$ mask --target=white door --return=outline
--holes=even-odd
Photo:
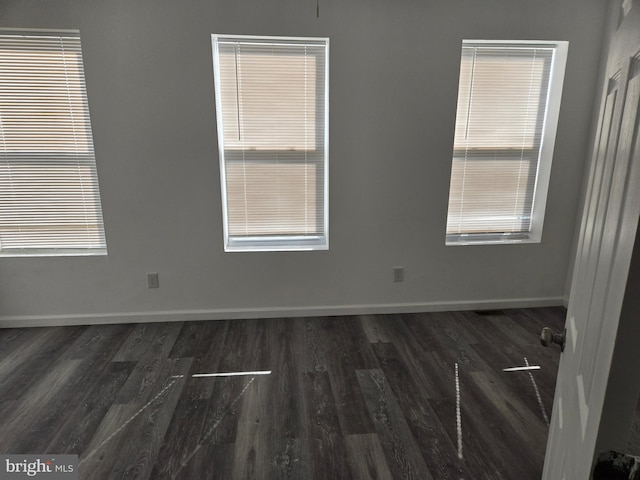
[[[634,0],[633,7],[624,18],[612,40],[587,189],[566,323],[566,345],[560,362],[543,475],[544,480],[584,480],[589,478],[593,458],[599,453],[596,447],[616,341],[625,299],[625,294],[640,213],[640,134],[639,130],[640,68],[640,0]],[[640,312],[624,308],[624,315],[635,315],[640,319]],[[626,1],[625,10],[632,4]]]

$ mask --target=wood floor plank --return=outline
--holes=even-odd
[[[46,337],[47,333],[47,329],[43,328],[36,329],[24,328],[9,328],[5,329],[0,329],[0,372],[4,366],[5,360],[17,351],[23,351],[29,348],[34,348],[34,344],[38,343],[38,337]]]
[[[111,472],[112,478],[150,478],[157,456],[163,442],[165,434],[180,396],[183,380],[177,380],[175,385],[167,390],[166,399],[152,404],[138,417],[132,421],[130,430],[131,432],[121,444],[122,452],[119,456]],[[183,374],[188,371],[190,359],[177,360],[176,368],[172,370],[173,374]]]
[[[112,478],[111,471],[123,452],[119,442],[122,435],[122,429],[128,427],[128,422],[139,413],[141,406],[129,404],[112,404],[89,443],[79,457],[78,474],[81,479],[89,478],[97,480],[107,480]]]
[[[297,372],[292,347],[293,332],[291,319],[270,319],[264,322],[266,333],[264,337],[265,345],[264,363],[272,374],[252,377],[253,383],[243,395],[241,410],[237,424],[237,432],[235,440],[236,454],[234,464],[234,478],[255,478],[256,474],[255,465],[263,465],[257,469],[265,478],[303,478],[299,470],[303,463],[292,461],[292,456],[298,457],[300,453],[300,438],[302,431],[302,409]],[[241,460],[249,458],[251,462]]]
[[[371,369],[378,368],[378,363],[375,355],[371,349],[370,344],[362,328],[362,324],[357,317],[351,316],[342,316],[338,317],[329,317],[323,321],[324,331],[330,333],[334,346],[336,352],[340,352],[343,358],[355,369]]]
[[[342,317],[329,317],[321,319],[319,331],[323,348],[327,357],[327,368],[335,401],[339,407],[338,414],[342,431],[346,434],[371,433],[375,432],[372,421],[365,407],[365,402],[357,381],[356,368],[367,368],[378,367],[377,362],[359,322],[351,321],[345,323]],[[353,339],[353,345],[347,342],[347,338]]]
[[[302,460],[307,474],[306,478],[318,480],[337,478],[348,480],[352,477],[347,458],[345,442],[338,415],[339,408],[332,393],[331,381],[327,372],[310,372],[301,375],[301,385],[304,404],[304,417],[307,428],[303,439],[306,446],[306,453],[308,457]]]
[[[328,366],[327,353],[323,346],[318,332],[320,321],[318,318],[295,318],[291,326],[293,330],[293,335],[291,339],[293,354],[296,360],[297,369],[298,373],[302,373],[322,371],[327,371]]]
[[[192,467],[191,463],[197,463],[200,457],[196,458],[201,448],[211,446],[199,442],[207,406],[207,400],[195,400],[183,394],[178,402],[166,433],[160,450],[155,462],[151,478],[158,479],[169,479],[185,475]]]
[[[110,457],[112,466],[108,472],[109,478],[149,478],[184,385],[184,377],[175,377],[188,374],[192,359],[166,359],[155,384],[149,386],[149,393],[140,397],[140,403],[130,404],[139,407],[135,412],[131,409],[125,410],[132,415],[124,419],[119,415],[120,425],[113,429],[111,435],[117,432],[118,438],[108,437],[92,447],[98,451],[92,456],[101,460],[106,456]],[[88,478],[95,478],[99,476],[88,466],[83,469]],[[102,475],[102,466],[94,466]]]
[[[197,357],[197,353],[202,342],[206,340],[206,335],[203,331],[214,322],[198,321],[193,321],[184,323],[169,354],[169,358],[183,358],[188,357],[192,358]],[[221,324],[226,325],[226,322],[220,322]]]
[[[447,435],[441,424],[441,420],[426,401],[430,397],[429,392],[424,392],[424,387],[421,380],[422,376],[416,376],[414,372],[405,365],[400,354],[394,345],[389,343],[379,343],[373,345],[381,367],[414,438],[423,454],[429,469],[437,479],[457,479],[466,476],[462,465],[457,458],[455,445]],[[444,420],[454,421],[453,417]]]
[[[229,326],[219,366],[221,372],[237,372],[246,371],[269,370],[266,354],[265,341],[266,328],[263,320],[252,319],[250,320],[241,320],[232,322]]]
[[[357,370],[357,377],[369,411],[374,420],[374,424],[388,464],[394,478],[431,480],[433,477],[415,440],[382,370]]]
[[[374,320],[377,330],[381,331],[377,334],[389,340],[387,341],[399,345],[403,345],[413,352],[431,351],[441,349],[442,345],[435,337],[427,335],[417,336],[415,332],[408,328],[408,323],[425,323],[424,328],[429,325],[423,320],[421,315],[413,314],[388,314],[384,315],[376,315]]]
[[[301,438],[283,438],[279,443],[278,453],[275,458],[275,469],[277,473],[273,478],[294,480],[300,478],[308,478],[307,463],[303,460],[305,457]]]
[[[479,390],[500,413],[498,417],[512,428],[519,438],[519,444],[527,446],[530,456],[534,456],[539,453],[530,453],[544,451],[548,432],[547,427],[543,423],[535,411],[530,410],[525,403],[521,401],[518,395],[511,392],[507,392],[505,386],[498,377],[488,372],[471,372],[470,377]]]
[[[386,325],[385,316],[379,315],[360,315],[359,318],[366,336],[370,343],[376,343],[380,342],[389,343],[393,341],[393,337],[387,333]]]
[[[142,323],[134,326],[133,330],[127,339],[114,356],[112,361],[137,361],[146,351],[150,343],[157,333],[162,328],[162,324],[154,323]]]
[[[39,426],[39,413],[46,410],[55,397],[65,386],[68,379],[76,374],[82,362],[81,360],[66,360],[57,363],[40,382],[33,384],[21,399],[21,401],[2,426],[2,435],[0,435],[0,452],[7,453],[29,453],[38,454],[42,453],[41,446],[30,443],[35,438],[42,438]]]
[[[129,337],[134,327],[128,323],[121,325],[96,325],[87,327],[69,346],[65,352],[64,358],[73,359],[85,359],[96,356],[96,352],[102,352],[107,351],[106,355],[109,359],[113,358],[115,353]]]
[[[464,401],[461,415],[462,435],[462,453],[465,471],[471,472],[471,476],[462,478],[467,478],[489,480],[508,480],[512,479],[533,480],[533,476],[527,476],[527,473],[520,470],[518,465],[510,462],[508,450],[503,443],[501,438],[495,431],[485,426],[482,421],[482,417],[475,417],[483,414],[478,408],[471,408]],[[436,410],[442,419],[451,419],[441,423],[447,432],[452,442],[457,442],[456,399],[432,399],[427,401],[435,412]],[[466,391],[463,386],[462,391]]]
[[[12,414],[18,408],[20,401],[18,400],[5,400],[0,397],[0,432],[4,432],[7,427]]]
[[[175,471],[170,477],[165,474],[153,472],[151,478],[155,480],[191,480],[200,479],[204,480],[233,479],[232,462],[228,459],[233,458],[234,444],[215,445],[205,444],[200,447],[185,465],[180,469]]]
[[[634,420],[631,426],[629,438],[626,452],[631,455],[640,456],[640,399],[639,397],[636,407]]]
[[[242,408],[242,402],[239,401],[242,397],[251,379],[246,377],[225,377],[212,380],[213,384],[212,396],[208,400],[199,440],[199,443],[204,443],[216,445],[230,444],[235,442],[237,429],[238,418]]]
[[[533,309],[529,308],[519,309],[511,309],[505,310],[506,314],[528,331],[534,333],[539,337],[541,331],[543,327],[549,327],[556,332],[560,332],[564,330],[566,316],[567,312],[565,308],[542,307]]]
[[[537,331],[537,326],[530,323],[523,325],[523,323],[515,321],[509,314],[503,314],[505,315],[493,316],[489,316],[487,319],[494,329],[503,333],[507,337],[507,341],[513,345],[535,345],[536,347],[540,345],[540,335],[541,331]]]
[[[483,312],[469,311],[462,311],[460,312],[450,312],[450,320],[448,323],[448,327],[454,330],[463,329],[476,340],[474,344],[482,343],[489,344],[491,343],[505,345],[511,344],[512,340],[510,335],[501,328],[496,328],[495,323],[492,321],[506,316],[502,313],[494,313],[494,311]]]
[[[190,355],[181,358],[194,358],[190,374],[201,374],[218,373],[221,371],[220,364],[225,347],[226,336],[228,331],[229,322],[206,322],[200,326],[198,339],[196,345],[189,351]],[[214,383],[210,380],[203,380],[193,379],[188,381],[185,387],[185,394],[190,398],[194,400],[203,399],[208,399],[211,397]],[[175,348],[172,354],[176,353]]]
[[[536,449],[532,443],[522,437],[517,429],[517,416],[522,410],[518,408],[517,413],[509,412],[507,418],[500,415],[509,409],[502,398],[498,399],[499,405],[494,404],[496,392],[490,392],[491,384],[477,377],[479,373],[460,370],[461,415],[463,438],[463,453],[465,462],[473,473],[487,478],[506,479],[516,478],[526,480],[539,479],[542,471],[542,462],[539,457],[544,455],[544,449]],[[443,401],[435,406],[444,415],[454,419],[455,413],[455,401]],[[540,419],[531,412],[527,416],[538,429],[542,428]],[[453,421],[444,427],[448,429],[451,438],[458,438]],[[509,401],[518,401],[509,396]],[[501,387],[495,385],[496,390]]]
[[[288,436],[285,428],[278,422],[284,412],[274,411],[272,402],[268,401],[273,388],[274,379],[266,377],[253,377],[253,382],[247,389],[242,399],[242,408],[236,435],[233,462],[233,479],[250,480],[256,478],[285,479],[306,478],[299,470],[303,463],[299,461],[300,451],[299,440]],[[293,461],[298,458],[297,462]]]
[[[541,408],[537,397],[538,393],[548,416],[550,415],[553,402],[553,397],[555,389],[555,374],[558,365],[554,363],[550,365],[546,358],[536,358],[530,355],[526,356],[528,351],[522,346],[518,352],[495,344],[488,345],[487,344],[473,346],[487,362],[487,371],[491,372],[500,377],[509,390],[514,393],[533,411],[542,415]],[[504,368],[520,366],[525,366],[524,358],[528,358],[529,365],[537,365],[542,369],[532,372],[503,372]],[[533,383],[530,376],[534,378]]]
[[[234,445],[233,472],[232,478],[238,480],[249,480],[258,476],[262,470],[271,466],[269,460],[271,459],[264,440],[264,432],[260,430],[260,420],[264,421],[264,415],[257,414],[252,408],[254,405],[248,402],[247,406],[251,413],[256,419],[252,421],[249,417],[242,421],[238,421],[238,429]],[[257,388],[254,384],[252,388]]]
[[[381,446],[377,434],[356,434],[345,436],[345,441],[348,460],[354,480],[383,480],[393,478],[387,463]]]
[[[421,323],[434,329],[437,334],[436,338],[441,342],[443,348],[448,349],[476,344],[484,338],[478,335],[478,330],[482,330],[482,327],[474,328],[484,317],[476,315],[472,312],[447,311],[445,312],[431,312],[425,315],[412,315],[410,318],[416,323]],[[470,321],[469,315],[473,315],[474,321]]]
[[[164,368],[169,362],[168,356],[182,326],[182,323],[166,323],[153,330],[153,336],[149,339],[143,353],[138,356],[137,364],[126,382],[123,386],[117,398],[115,403],[124,404],[130,403],[134,404],[146,402],[153,391],[151,387],[159,381],[163,381]],[[116,354],[113,359],[121,359],[122,355]]]
[[[443,394],[437,383],[437,379],[441,376],[441,368],[437,365],[432,365],[428,359],[431,350],[424,350],[420,344],[415,339],[415,335],[405,326],[402,315],[395,317],[386,315],[386,330],[395,332],[388,335],[392,340],[392,344],[399,355],[402,362],[420,388],[420,394],[423,399],[442,396]],[[372,348],[376,353],[379,363],[381,360],[379,350],[375,348],[377,344],[373,344]]]
[[[44,451],[53,453],[66,454],[79,454],[83,452],[115,399],[120,389],[127,379],[135,366],[135,362],[111,362],[96,379],[91,388],[87,390],[85,395],[78,396],[74,410],[65,418],[65,422],[55,434]]]
[[[454,378],[455,366],[459,359],[458,352],[449,350],[443,350],[439,351],[434,351],[424,352],[421,356],[423,367],[430,382],[431,388],[433,392],[429,397],[434,399],[441,398],[450,399],[455,398],[455,385],[452,379]]]
[[[485,362],[476,353],[473,347],[479,342],[477,336],[469,333],[471,329],[468,322],[461,322],[459,316],[455,316],[455,312],[445,312],[441,315],[431,314],[423,317],[419,315],[411,315],[404,318],[408,329],[425,352],[435,351],[440,352],[456,352],[453,361],[463,365],[469,370],[484,370]],[[452,325],[446,323],[451,321]]]
[[[242,398],[252,378],[243,376],[236,377],[223,377],[199,380],[191,380],[192,385],[198,383],[200,392],[211,392],[207,398],[208,402],[199,442],[216,445],[232,444],[236,441],[238,421],[243,405]],[[211,363],[211,368],[223,372],[241,372],[261,370],[269,370],[267,361],[266,346],[266,331],[265,326],[262,322],[254,320],[243,320],[230,323],[226,332],[225,341],[218,353],[214,349],[210,350],[211,354],[205,355]]]
[[[292,347],[295,338],[292,319],[270,319],[266,324],[267,329],[266,342],[266,356],[265,365],[272,374],[264,377],[260,385],[264,384],[270,388],[266,393],[267,399],[266,403],[271,412],[270,420],[274,425],[273,431],[276,435],[287,439],[300,437],[303,428],[302,421],[302,402],[297,365],[296,350]]]
[[[192,378],[193,373],[217,373],[229,322],[188,322],[182,329],[169,355],[170,358],[193,358],[191,368],[186,377],[182,395],[179,400],[154,467],[152,478],[172,478],[179,473],[182,477],[192,469],[192,462],[198,463],[200,457],[194,458],[202,448],[209,450],[209,443],[203,444],[201,440],[203,436],[210,402],[216,382],[221,383],[230,380],[223,378]],[[222,429],[212,430],[213,441],[211,445],[224,443],[229,436],[223,435],[230,432],[225,422]],[[235,437],[235,423],[232,423],[231,436],[231,442]],[[225,395],[216,394],[214,398],[224,401]],[[221,431],[225,440],[217,442]],[[211,438],[206,439],[211,443]]]
[[[27,446],[31,449],[37,451],[44,451],[51,440],[64,426],[68,418],[76,412],[79,400],[83,398],[96,382],[105,380],[101,376],[106,367],[110,364],[114,349],[124,341],[128,330],[126,326],[96,326],[87,328],[64,352],[62,356],[54,365],[65,363],[72,360],[78,362],[78,366],[71,375],[65,378],[64,388],[59,388],[48,400],[46,407],[40,409],[30,422],[34,425],[31,429],[25,427],[25,431],[20,441],[16,443],[16,448],[23,449]],[[106,392],[108,396],[114,392]],[[116,387],[120,388],[121,384]]]
[[[329,376],[335,400],[339,407],[338,411],[338,415],[342,429],[345,434],[370,433],[374,433],[375,431],[372,420],[365,407],[366,403],[363,397],[362,392],[357,383],[357,377],[355,371],[351,369],[344,363],[338,363],[329,369]]]
[[[67,348],[83,333],[86,327],[62,327],[58,328],[52,328],[32,329],[34,336],[24,347],[0,358],[0,397],[7,400],[20,398],[25,396],[27,391],[34,385],[41,381],[45,381],[52,364],[58,359],[64,356]]]

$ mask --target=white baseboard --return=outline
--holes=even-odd
[[[562,297],[545,297],[541,298],[507,299],[389,304],[354,305],[266,308],[186,310],[133,312],[124,312],[93,314],[15,316],[0,316],[0,328],[40,327],[53,326],[87,325],[133,323],[243,319],[265,318],[351,315],[448,311],[545,307],[563,305],[566,300]]]

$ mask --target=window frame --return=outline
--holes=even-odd
[[[502,47],[512,46],[528,48],[538,46],[546,48],[553,48],[554,52],[552,57],[545,114],[533,194],[533,201],[529,231],[494,233],[457,233],[453,234],[445,233],[445,246],[505,244],[524,243],[538,243],[542,242],[542,236],[548,191],[563,88],[569,41],[517,40],[463,40],[462,47],[477,46],[481,47],[494,45]],[[447,223],[450,216],[447,210]],[[451,190],[447,198],[450,199]]]
[[[77,39],[77,49],[71,47],[70,54],[77,54],[78,66],[77,74],[64,75],[65,82],[79,81],[77,88],[68,93],[66,103],[80,102],[84,111],[76,115],[72,106],[59,115],[69,115],[74,129],[76,124],[84,124],[82,131],[86,152],[75,142],[75,149],[71,149],[71,144],[62,143],[60,149],[50,148],[43,151],[43,144],[51,148],[56,142],[34,144],[32,150],[11,148],[0,150],[0,166],[5,165],[9,172],[13,168],[25,175],[29,166],[53,169],[67,166],[88,169],[86,173],[78,173],[71,182],[82,192],[82,201],[76,201],[75,208],[83,207],[83,221],[77,221],[73,231],[80,231],[95,227],[95,238],[86,240],[86,244],[81,247],[83,236],[74,234],[74,246],[62,246],[56,234],[64,223],[70,221],[63,211],[62,203],[58,204],[57,216],[50,219],[58,227],[51,230],[52,235],[34,245],[31,236],[22,238],[22,246],[3,247],[0,234],[0,257],[96,256],[107,255],[107,248],[105,230],[92,129],[80,31],[76,29],[52,29],[0,28],[0,35],[17,37],[43,37],[43,52],[55,44],[48,39],[59,39],[60,49],[52,51],[63,56],[71,38]],[[27,129],[19,127],[17,135],[8,145],[23,145],[22,141],[15,143],[20,136],[38,133],[45,138],[55,136],[57,124],[47,125],[43,119],[48,115],[40,113],[40,117],[34,116],[28,123],[21,119],[6,122],[9,132],[18,125],[28,125]],[[55,184],[70,182],[69,177],[59,172],[45,177]],[[7,102],[34,101],[36,90],[32,89],[27,96],[7,97]],[[41,57],[30,65],[29,73],[42,68],[47,62]],[[37,196],[28,197],[19,194],[16,199],[38,202]],[[44,215],[31,217],[39,224],[49,217]],[[14,184],[9,178],[8,185],[34,185],[18,180]],[[59,199],[68,202],[71,194],[67,190]],[[31,52],[27,44],[17,43],[18,48],[25,47],[25,52]],[[50,104],[58,106],[59,97],[52,96],[55,102]],[[17,226],[10,222],[11,228],[23,228],[28,224]],[[9,70],[8,75],[14,75],[21,70]],[[93,186],[86,195],[83,190],[89,185]],[[55,84],[46,84],[46,89],[55,88]],[[16,108],[9,103],[8,112]],[[92,210],[93,214],[87,214],[87,210]],[[0,138],[5,134],[0,130]],[[74,210],[73,217],[79,213]],[[32,210],[34,204],[28,204]],[[24,211],[24,206],[17,210]],[[3,120],[0,114],[0,125]],[[76,134],[74,130],[74,143]]]
[[[224,252],[297,251],[328,250],[329,246],[329,96],[329,38],[323,37],[302,37],[211,34],[213,64],[216,118],[222,204]],[[229,229],[226,162],[220,74],[220,66],[218,45],[219,41],[257,42],[266,44],[273,43],[284,43],[288,45],[313,44],[324,46],[324,71],[322,76],[324,101],[322,155],[323,173],[321,177],[323,201],[321,216],[322,233],[315,235],[300,235],[296,234],[284,235],[257,235],[235,236],[230,234]],[[273,152],[283,152],[283,155],[291,155],[287,149],[278,149]]]

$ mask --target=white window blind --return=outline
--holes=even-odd
[[[454,242],[462,238],[487,240],[528,238],[534,226],[534,208],[539,201],[544,203],[544,199],[536,195],[541,161],[550,163],[557,120],[551,121],[547,111],[551,94],[560,95],[551,90],[556,44],[508,43],[496,43],[464,41],[462,51],[447,223],[447,239]],[[549,142],[551,147],[543,152],[544,142]]]
[[[0,255],[33,255],[106,254],[106,246],[101,209],[79,34],[75,32],[64,32],[0,31]]]
[[[327,248],[327,205],[328,39],[298,39],[275,37],[235,37],[213,35],[214,67],[222,184],[226,250],[290,250]]]

